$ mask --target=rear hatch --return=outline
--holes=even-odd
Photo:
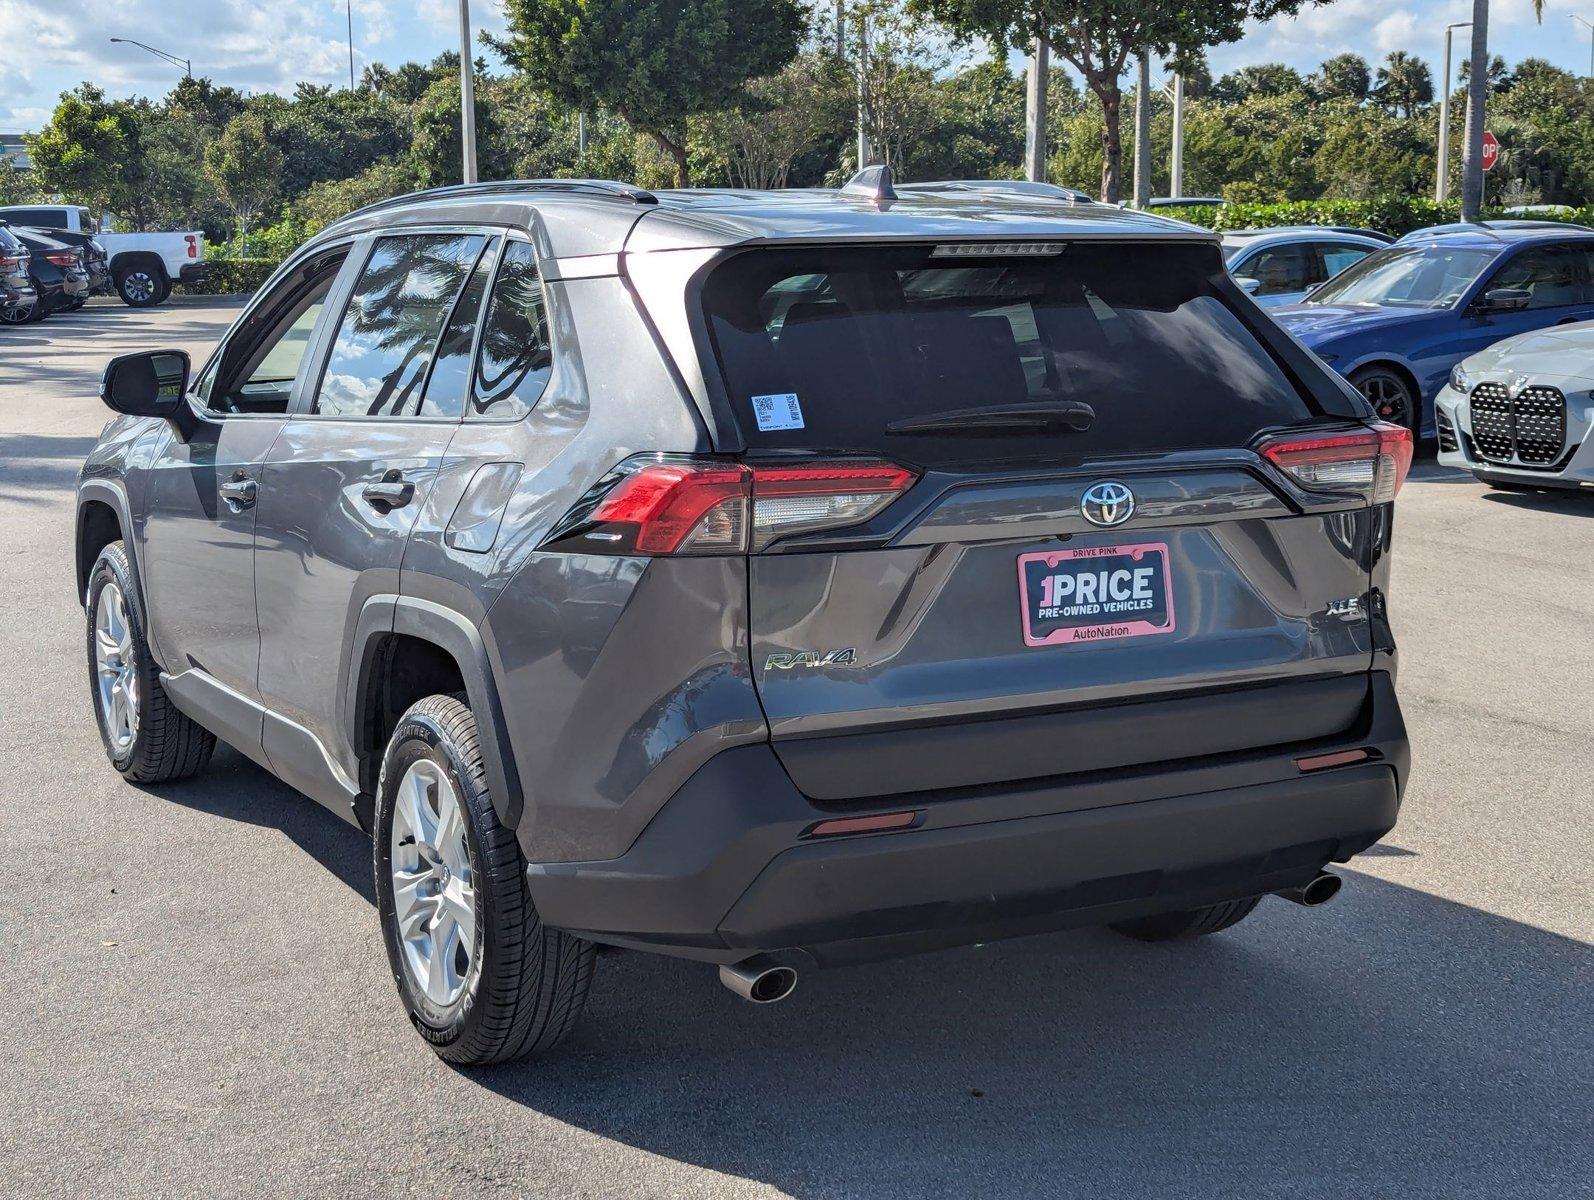
[[[844,801],[1110,769],[1330,738],[1354,726],[1363,705],[1372,650],[1367,612],[1372,541],[1390,488],[1375,434],[1322,411],[1307,388],[1257,340],[1254,316],[1226,299],[1217,247],[1194,243],[1063,242],[753,249],[731,255],[706,278],[701,299],[712,349],[754,473],[810,464],[899,464],[908,476],[875,484],[885,492],[864,521],[841,528],[775,522],[796,532],[761,547],[756,531],[749,563],[752,668],[778,754],[797,785],[815,800]],[[1365,461],[1347,463],[1338,443],[1360,448]]]

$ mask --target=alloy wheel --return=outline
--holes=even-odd
[[[1406,387],[1400,380],[1390,375],[1381,372],[1368,375],[1359,381],[1359,387],[1363,395],[1373,407],[1379,419],[1411,428],[1411,400]]]
[[[111,581],[101,589],[96,600],[94,616],[94,642],[100,714],[107,738],[117,756],[126,753],[137,737],[139,718],[139,684],[134,644],[125,595],[117,584]]]
[[[28,323],[32,317],[36,306],[36,302],[26,304],[0,310],[0,319],[7,323],[19,325]]]
[[[395,914],[405,969],[413,986],[438,1010],[452,1009],[467,992],[477,961],[475,889],[466,837],[466,817],[459,794],[445,769],[427,758],[412,762],[400,781],[395,795],[391,836],[391,868]]]
[[[157,285],[153,277],[145,271],[133,271],[124,277],[121,285],[122,293],[127,300],[137,303],[152,300],[157,291]]]

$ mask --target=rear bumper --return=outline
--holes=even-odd
[[[185,264],[179,271],[179,282],[186,284],[202,282],[207,278],[210,269],[208,262],[200,261]]]
[[[701,768],[658,814],[624,857],[607,861],[533,864],[527,883],[546,923],[604,941],[718,962],[734,961],[759,952],[802,951],[820,963],[852,961],[1176,910],[1292,886],[1370,846],[1393,827],[1409,763],[1407,740],[1389,675],[1373,673],[1362,717],[1342,738],[1115,772],[1098,772],[1016,785],[897,795],[873,805],[821,805],[797,792],[767,744],[729,749]],[[817,839],[804,837],[816,822],[842,815],[913,808],[920,816],[907,830]],[[1373,757],[1361,763],[1302,774],[1296,757],[1364,747]]]

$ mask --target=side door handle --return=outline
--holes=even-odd
[[[219,485],[218,492],[231,510],[236,513],[253,506],[256,501],[258,486],[256,481],[247,477],[240,470],[229,480]]]
[[[380,513],[385,514],[395,509],[408,505],[414,497],[415,485],[403,479],[402,472],[396,468],[385,471],[379,481],[367,485],[362,492],[364,499]]]

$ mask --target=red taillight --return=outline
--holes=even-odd
[[[8,255],[0,254],[0,271],[14,271],[23,267],[25,259],[17,255]]]
[[[1394,500],[1408,473],[1414,453],[1414,441],[1411,431],[1403,426],[1376,421],[1368,428],[1349,433],[1300,437],[1277,437],[1261,444],[1258,452],[1304,487],[1312,490],[1360,493],[1376,504]]]
[[[756,466],[719,460],[645,455],[624,463],[574,510],[551,535],[548,543],[563,542],[594,552],[651,554],[725,554],[760,550],[778,537],[856,524],[873,516],[912,485],[917,476],[902,467],[878,461],[840,461]]]
[[[597,505],[589,518],[596,525],[632,526],[636,530],[630,548],[645,554],[737,552],[745,546],[745,511],[752,473],[740,464],[720,465],[662,462],[646,465],[623,478]]]
[[[197,239],[196,235],[190,234],[185,236],[185,240],[187,247],[187,258],[198,258],[198,252]]]
[[[60,268],[70,268],[79,265],[80,260],[78,254],[74,252],[48,252],[43,255],[46,261]]]

